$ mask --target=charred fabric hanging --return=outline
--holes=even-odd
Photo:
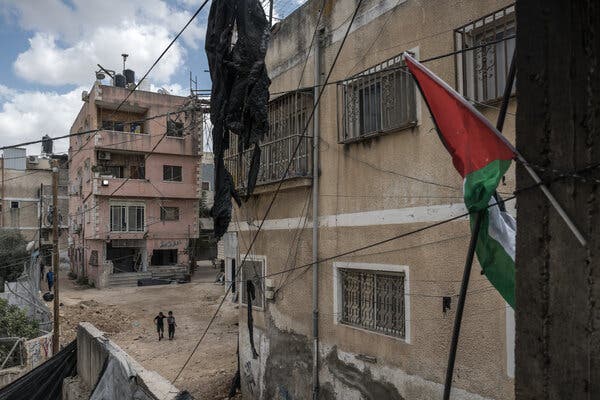
[[[240,163],[244,160],[242,153],[246,150],[253,148],[247,177],[246,198],[252,194],[258,175],[260,164],[260,150],[259,143],[268,131],[268,121],[267,106],[269,98],[268,88],[270,84],[265,65],[265,59],[270,33],[269,24],[259,0],[214,0],[209,15],[205,47],[212,81],[211,100],[211,120],[213,127],[213,146],[215,169],[215,197],[211,214],[214,220],[214,233],[217,240],[226,232],[231,219],[232,209],[231,198],[241,205],[232,176],[225,167],[224,155],[230,144],[230,133],[238,135],[238,151]],[[237,40],[233,44],[234,32]]]

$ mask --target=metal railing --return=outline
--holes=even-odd
[[[312,139],[312,125],[304,132],[305,127],[312,108],[312,91],[299,91],[279,97],[269,103],[269,132],[260,143],[261,153],[260,167],[257,181],[257,185],[272,183],[281,180],[291,158],[292,162],[285,178],[304,177],[312,177],[312,159],[311,155]],[[231,134],[230,146],[225,155],[225,165],[232,175],[236,188],[243,189],[247,183],[248,172],[253,152],[253,148],[238,154],[238,135]],[[296,146],[299,146],[295,154]]]
[[[480,102],[488,102],[496,100],[502,96],[512,57],[516,44],[516,19],[515,8],[513,4],[483,17],[475,21],[465,25],[455,30],[455,46],[457,50],[462,50],[492,42],[487,46],[483,46],[472,51],[464,52],[456,56],[456,81],[458,91],[467,98]],[[513,37],[504,41],[500,39]],[[517,86],[513,85],[513,92]]]
[[[340,275],[342,296],[340,322],[349,325],[401,338],[405,338],[405,277],[403,273],[385,273],[381,272],[346,269],[340,269]]]
[[[338,114],[341,120],[339,136],[339,141],[343,143],[359,140],[366,137],[410,127],[416,125],[417,121],[416,88],[411,76],[404,69],[394,68],[403,65],[402,55],[398,55],[352,77],[338,84]]]
[[[6,368],[24,365],[23,344],[25,340],[24,338],[12,337],[7,337],[3,338],[0,338],[0,359],[2,362],[0,365],[0,370]]]

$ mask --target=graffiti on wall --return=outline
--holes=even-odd
[[[178,247],[181,243],[181,241],[179,240],[170,240],[168,241],[164,241],[160,242],[159,248],[171,248]]]
[[[43,336],[26,341],[24,345],[25,347],[26,356],[28,367],[32,368],[36,367],[45,361],[52,356],[52,334],[50,333]]]

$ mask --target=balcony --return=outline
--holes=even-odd
[[[260,144],[262,151],[257,186],[267,185],[281,180],[287,168],[286,180],[297,178],[310,178],[312,174],[312,159],[311,155],[312,141],[312,124],[309,124],[309,129],[304,132],[313,104],[312,91],[301,91],[279,97],[269,103],[269,132]],[[238,135],[231,135],[230,146],[225,155],[225,165],[233,177],[236,188],[241,191],[245,188],[253,149],[238,153]]]

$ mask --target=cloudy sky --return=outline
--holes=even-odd
[[[1,47],[0,68],[0,146],[38,139],[45,134],[56,136],[66,134],[81,105],[81,92],[90,88],[94,81],[98,63],[109,69],[120,70],[122,65],[121,53],[128,53],[127,67],[136,71],[136,79],[144,73],[201,4],[202,0],[0,0],[0,39]],[[210,82],[204,48],[204,40],[208,5],[150,74],[150,81],[154,89],[164,88],[175,94],[186,95],[189,91],[189,71],[198,76],[200,88],[210,88]],[[277,16],[289,12],[300,0],[275,1]],[[67,151],[67,142],[56,142],[55,152]],[[28,154],[40,153],[40,145],[28,146]]]

